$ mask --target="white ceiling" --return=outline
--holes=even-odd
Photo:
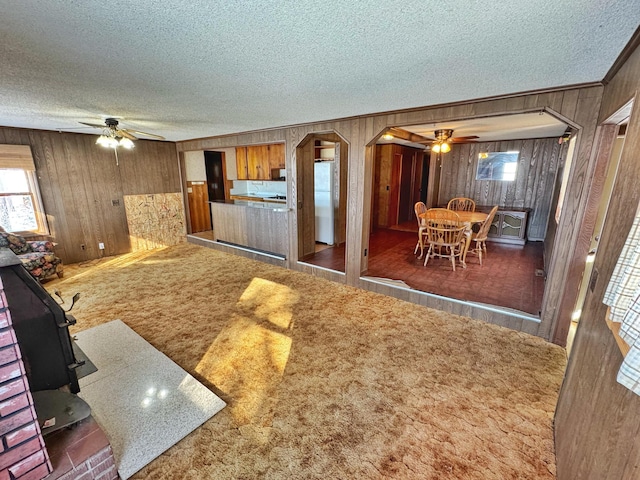
[[[93,133],[92,129],[78,130],[80,121],[96,123],[109,116],[120,117],[122,126],[165,136],[169,140],[179,140],[338,118],[602,80],[640,23],[639,0],[418,0],[299,0],[291,3],[265,0],[180,2],[163,0],[60,1],[0,0],[0,125]]]

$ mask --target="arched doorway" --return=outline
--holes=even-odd
[[[308,134],[296,148],[297,191],[298,261],[345,273],[346,230],[347,218],[347,193],[348,143],[335,132]]]

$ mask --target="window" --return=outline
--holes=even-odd
[[[0,225],[8,231],[13,232],[30,232],[42,234],[48,233],[41,201],[39,194],[35,172],[35,168],[29,147],[18,145],[0,145]]]
[[[508,151],[506,152],[481,152],[478,156],[478,165],[477,169],[476,180],[514,181],[516,178],[516,174],[519,152],[517,151]]]

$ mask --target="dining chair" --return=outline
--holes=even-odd
[[[461,220],[458,214],[454,210],[443,208],[431,208],[426,211],[423,215],[424,220],[443,220],[447,221],[451,223],[460,224]]]
[[[449,220],[443,219],[428,219],[426,224],[427,236],[427,240],[429,245],[423,266],[427,265],[429,258],[433,258],[437,257],[450,259],[452,264],[453,271],[455,271],[455,261],[457,257],[464,267],[464,257],[466,242],[465,232],[467,231],[467,226],[462,223],[455,224]]]
[[[426,231],[424,227],[426,222],[419,216],[427,211],[427,206],[422,202],[420,201],[414,204],[414,210],[418,224],[418,240],[416,246],[414,250],[414,256],[417,252],[418,248],[420,248],[420,256],[417,258],[422,258],[424,249],[424,236],[426,235]]]
[[[429,238],[426,226],[427,222],[437,221],[452,226],[458,226],[463,224],[459,216],[455,211],[444,208],[430,208],[419,217],[423,219],[423,234],[422,236],[423,248],[427,247],[429,243]],[[436,246],[439,255],[442,246]]]
[[[478,255],[480,265],[482,266],[483,253],[486,258],[486,241],[489,231],[498,208],[498,205],[494,206],[485,220],[481,225],[478,232],[472,234],[471,241],[475,243],[473,247],[469,249],[467,253],[476,254]]]
[[[448,203],[447,208],[451,210],[458,211],[475,211],[476,206],[475,201],[469,198],[463,197],[458,197],[451,199]]]

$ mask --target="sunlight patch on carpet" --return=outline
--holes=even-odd
[[[250,423],[268,412],[271,404],[276,398],[276,388],[281,381],[290,353],[292,342],[291,338],[281,333],[273,331],[258,324],[249,318],[237,316],[223,329],[194,370],[235,400],[230,413],[239,425]]]
[[[238,306],[241,309],[248,309],[258,320],[266,320],[281,328],[285,329],[289,328],[293,316],[292,309],[299,299],[299,295],[293,290],[290,287],[257,277],[253,278],[239,299]]]
[[[109,439],[115,455],[120,477],[124,480],[131,476],[225,407],[225,403],[166,356],[157,350],[120,320],[116,320],[81,332],[76,335],[78,344],[99,370],[80,380],[80,395],[91,407],[93,416],[101,426]]]

